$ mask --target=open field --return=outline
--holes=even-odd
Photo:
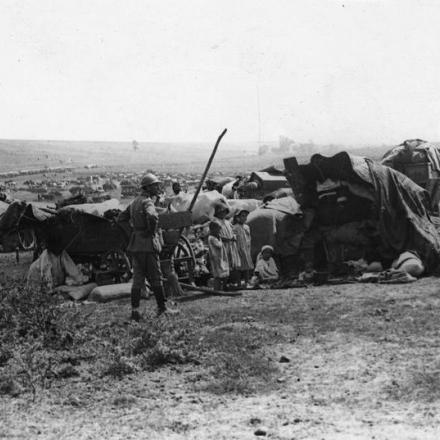
[[[108,304],[79,304],[72,307],[56,308],[56,317],[70,329],[66,347],[54,346],[47,340],[39,347],[44,358],[53,360],[46,370],[34,359],[26,359],[26,347],[38,341],[29,336],[20,336],[15,323],[8,329],[2,328],[2,341],[14,344],[17,350],[6,362],[3,354],[2,378],[12,375],[18,386],[15,398],[6,393],[0,397],[0,438],[15,439],[252,439],[256,429],[265,426],[270,439],[438,439],[440,430],[440,323],[440,296],[437,278],[426,278],[410,285],[384,286],[356,284],[273,291],[249,291],[239,298],[214,298],[180,304],[181,315],[160,321],[152,315],[152,301],[144,302],[147,320],[139,325],[128,324],[129,307],[126,301]],[[3,255],[0,268],[3,277],[22,278],[29,258],[16,266],[12,257]],[[34,395],[29,378],[19,368],[25,366],[32,372]],[[288,358],[289,362],[279,363],[281,356]]]
[[[162,172],[202,172],[212,150],[215,140],[210,143],[197,143],[189,144],[167,143],[140,143],[137,151],[133,150],[130,142],[42,141],[14,140],[0,140],[0,172],[15,171],[25,169],[36,169],[45,167],[70,166],[81,168],[89,163],[98,165],[99,170],[140,171],[150,168]],[[236,144],[228,144],[227,139],[221,145],[212,167],[212,172],[221,171],[226,173],[251,172],[273,165],[281,167],[284,155],[270,152],[261,156],[257,154],[258,147],[257,143],[240,145]],[[351,147],[349,149],[353,154],[364,155],[378,160],[390,148],[386,146],[378,146],[369,148]],[[324,155],[330,155],[347,148],[343,146],[334,146],[325,151]],[[309,156],[304,154],[295,154],[301,162],[308,160]]]

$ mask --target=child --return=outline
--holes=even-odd
[[[240,265],[240,258],[237,247],[236,238],[230,221],[226,219],[229,209],[225,206],[220,205],[216,205],[214,215],[221,227],[220,233],[220,237],[225,247],[228,261],[229,263],[229,268],[231,275]]]
[[[229,266],[226,251],[223,243],[220,237],[221,225],[215,221],[211,221],[209,224],[209,232],[208,243],[211,272],[214,278],[214,289],[219,290],[224,290],[229,276]]]
[[[248,285],[251,273],[254,266],[251,256],[251,238],[249,226],[245,224],[249,213],[247,210],[239,210],[234,217],[234,221],[233,230],[237,239],[237,246],[240,259],[240,263],[238,270],[240,273],[240,282],[243,281],[246,287]]]
[[[273,247],[269,245],[266,245],[262,247],[261,251],[258,255],[255,270],[255,274],[260,282],[274,281],[278,280],[279,276],[278,269],[275,262],[273,258]]]

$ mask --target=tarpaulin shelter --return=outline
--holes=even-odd
[[[344,209],[340,212],[343,224],[364,219],[368,212],[368,216],[375,223],[380,241],[380,251],[384,259],[394,258],[406,250],[416,251],[429,271],[436,270],[440,257],[440,239],[429,213],[429,198],[426,191],[400,172],[366,158],[355,156],[342,152],[330,157],[326,157],[319,154],[312,156],[309,164],[299,166],[294,158],[285,159],[287,176],[302,207],[312,207],[318,211],[322,203],[318,196],[317,187],[328,179],[335,182],[344,182],[350,186],[352,194],[357,191],[362,201],[350,208],[343,204]]]
[[[404,172],[405,167],[411,164],[418,164],[429,163],[432,170],[440,173],[440,145],[419,139],[409,139],[385,153],[381,161],[382,164],[389,166],[399,171]]]
[[[431,199],[431,210],[436,213],[439,211],[440,195],[440,145],[419,139],[411,139],[403,142],[403,143],[387,152],[383,157],[381,163],[403,173],[423,188],[427,190]]]

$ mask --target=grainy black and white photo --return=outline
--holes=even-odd
[[[0,1],[0,385],[0,439],[49,440],[436,440],[440,438],[440,1],[432,0],[4,0]]]

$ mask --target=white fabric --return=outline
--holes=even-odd
[[[211,234],[208,238],[209,255],[211,270],[213,277],[218,278],[225,278],[229,276],[229,264],[225,247],[220,239],[212,235]]]
[[[316,184],[316,189],[318,193],[323,192],[325,192],[337,189],[341,186],[341,182],[339,181],[333,181],[332,179],[328,178],[322,182],[322,183],[318,181]]]
[[[99,216],[103,216],[105,212],[109,210],[118,209],[122,211],[125,209],[125,206],[121,204],[119,200],[115,199],[111,199],[100,203],[90,203],[74,205],[69,205],[62,208],[58,211],[72,210],[79,211]]]
[[[270,280],[277,280],[279,276],[279,272],[276,264],[272,256],[267,260],[263,259],[261,252],[257,257],[257,260],[255,268],[255,272],[259,277],[261,281]]]
[[[264,205],[264,208],[276,210],[280,212],[292,215],[298,215],[303,213],[300,206],[293,196],[288,196],[277,199],[272,200]]]
[[[202,223],[214,217],[215,206],[218,204],[222,204],[229,209],[229,205],[227,199],[221,194],[217,191],[208,191],[200,194],[194,206],[192,214],[194,223]]]
[[[226,198],[231,199],[233,198],[235,190],[234,192],[233,187],[235,183],[236,185],[236,180],[234,180],[230,182],[225,184],[222,188],[222,196],[223,194]]]
[[[131,295],[132,283],[123,283],[119,284],[107,285],[95,287],[92,291],[89,296],[89,301],[102,302],[106,302],[117,299],[128,297]]]
[[[230,208],[231,214],[227,217],[232,217],[238,212],[241,210],[247,210],[249,213],[254,211],[261,206],[262,202],[258,200],[254,199],[231,199],[227,201]]]
[[[180,212],[187,211],[189,208],[192,199],[194,194],[182,193],[175,195],[166,200],[166,202],[170,212]]]
[[[8,209],[10,205],[9,204],[2,201],[0,201],[0,215],[4,213]]]
[[[223,204],[230,210],[227,198],[217,191],[207,191],[199,194],[192,211],[192,217],[193,223],[198,224],[203,223],[213,218],[216,204]],[[182,212],[188,210],[194,194],[182,193],[172,198],[169,207],[170,212]]]
[[[418,256],[410,251],[406,251],[401,254],[396,260],[394,260],[391,267],[398,270],[407,272],[409,274],[415,277],[420,276],[424,271],[424,267],[422,262]]]
[[[36,261],[32,262],[27,275],[27,285],[31,287],[36,287],[45,286],[50,290],[67,282],[71,285],[81,285],[88,281],[88,278],[82,274],[68,254],[64,251],[58,256],[45,249]]]

